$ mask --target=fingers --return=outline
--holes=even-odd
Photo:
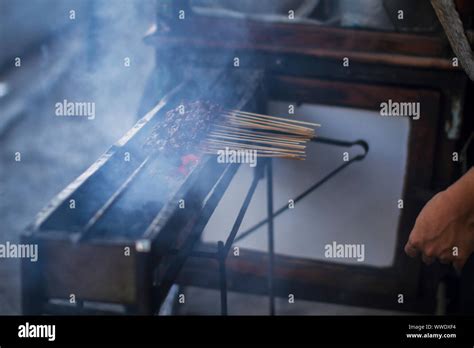
[[[422,246],[419,237],[419,235],[421,235],[420,231],[419,224],[415,224],[415,226],[411,232],[408,240],[406,244],[404,249],[407,255],[411,257],[415,257],[418,255],[420,251]]]
[[[415,257],[417,256],[419,252],[417,248],[412,244],[410,240],[406,243],[406,244],[404,249],[406,254],[410,256],[411,257]]]
[[[411,257],[416,257],[420,252],[420,250],[419,243],[413,242],[410,239],[406,244],[404,249],[407,255]],[[423,250],[422,257],[423,262],[428,265],[432,264],[435,260],[434,255]]]
[[[430,265],[437,259],[444,264],[452,263],[457,270],[461,270],[469,257],[474,251],[474,236],[470,229],[472,218],[469,218],[470,215],[459,209],[459,205],[466,200],[462,197],[458,197],[460,194],[448,189],[437,194],[427,203],[420,213],[416,220],[404,249],[407,255],[411,257],[415,257],[420,254],[424,263]]]
[[[405,246],[405,252],[411,257],[416,257],[423,248],[423,244],[422,242],[423,238],[427,235],[427,231],[429,230],[429,226],[426,224],[426,220],[422,211],[416,220],[415,224],[410,234],[408,241]]]
[[[451,249],[448,249],[444,251],[438,256],[440,263],[445,264],[450,264],[453,260],[454,257]]]
[[[448,264],[452,263],[454,268],[459,272],[461,271],[467,261],[467,258],[462,256],[454,256],[453,253],[452,248],[447,248],[440,252],[436,252],[431,248],[425,246],[424,248],[414,246],[412,242],[409,240],[405,246],[405,252],[411,257],[416,257],[421,252],[422,259],[425,264],[430,265],[437,259],[443,264]]]
[[[433,257],[428,256],[424,254],[423,253],[422,258],[423,262],[428,265],[432,264],[434,262],[435,258]]]
[[[444,238],[445,225],[439,222],[440,214],[440,206],[444,201],[442,192],[434,196],[425,206],[420,213],[415,222],[413,229],[410,234],[409,239],[405,247],[405,251],[409,256],[414,257],[421,253],[421,256],[424,263],[428,265],[432,264],[435,260],[443,254],[446,249]],[[450,262],[449,255],[444,255],[443,262]]]
[[[432,264],[435,260],[436,254],[435,250],[426,243],[422,243],[419,236],[424,234],[425,230],[421,227],[424,225],[417,223],[411,233],[408,241],[406,244],[404,249],[407,255],[411,257],[416,257],[421,251],[423,262],[428,265]]]

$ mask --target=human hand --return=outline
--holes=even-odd
[[[474,167],[463,177],[446,190],[439,193],[432,198],[422,210],[417,219],[414,227],[405,246],[405,251],[409,256],[414,257],[421,252],[424,263],[429,264],[438,259],[443,263],[452,263],[456,269],[461,270],[469,257],[474,251]]]

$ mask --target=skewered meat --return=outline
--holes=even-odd
[[[176,160],[190,154],[209,154],[214,155],[226,149],[247,151],[258,151],[258,157],[274,157],[304,160],[306,156],[306,143],[315,136],[314,126],[318,128],[319,124],[237,110],[228,110],[210,102],[194,101],[176,108],[167,112],[165,116],[155,127],[143,146],[151,153],[159,153]],[[171,163],[176,166],[180,163]]]
[[[197,152],[199,143],[204,140],[210,128],[216,119],[217,116],[221,114],[222,110],[218,105],[209,102],[199,101],[194,101],[180,106],[167,112],[163,120],[158,123],[154,128],[151,135],[145,140],[144,148],[150,151],[157,151],[175,155],[183,155]]]

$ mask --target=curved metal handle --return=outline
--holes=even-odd
[[[363,140],[349,141],[345,141],[336,139],[321,137],[315,137],[310,140],[313,142],[343,147],[362,146],[364,153],[356,156],[338,167],[293,199],[294,204],[307,196],[351,164],[352,163],[363,160],[367,155],[369,150],[369,146],[367,142]],[[267,223],[269,218],[262,220],[236,237],[234,241],[236,242],[243,239]],[[289,205],[284,205],[273,213],[272,218],[275,218],[285,211],[289,209]]]

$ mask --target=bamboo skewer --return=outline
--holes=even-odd
[[[303,149],[307,147],[303,145],[288,144],[282,143],[281,143],[274,141],[255,139],[256,138],[253,139],[249,137],[237,136],[227,135],[212,133],[211,132],[210,137],[215,138],[219,138],[235,140],[240,140],[244,141],[251,142],[266,144],[276,144],[285,146],[291,148]]]
[[[297,141],[303,141],[305,142],[310,140],[307,137],[298,135],[278,134],[253,130],[226,125],[217,124],[213,128],[226,131],[228,130],[248,133],[253,135],[270,136],[273,138],[282,138],[289,139]]]
[[[271,153],[267,154],[257,153],[257,159],[258,157],[263,158],[280,158],[289,159],[304,160],[305,158],[300,156],[283,154],[275,153]],[[216,155],[216,153],[211,151],[205,151],[202,153],[212,155]]]
[[[289,131],[289,132],[314,133],[312,129],[307,127],[297,126],[290,124],[279,122],[264,120],[259,120],[254,117],[241,116],[228,114],[223,114],[222,116],[230,119],[234,121],[246,122],[256,124],[273,127]]]
[[[212,145],[214,145],[218,144],[222,146],[226,146],[227,145],[230,147],[238,147],[252,150],[253,149],[258,151],[261,150],[273,150],[283,152],[299,154],[305,154],[305,151],[299,150],[288,149],[276,147],[272,147],[259,145],[253,145],[240,143],[236,142],[219,140],[215,139],[208,139],[204,144],[208,143],[212,143]],[[220,148],[222,151],[222,147]]]
[[[240,151],[256,151],[257,155],[259,153],[263,154],[272,153],[276,153],[288,155],[301,156],[305,156],[305,153],[298,153],[285,151],[284,149],[274,148],[261,148],[257,149],[253,148],[243,148],[237,145],[233,144],[225,144],[219,143],[221,144],[210,144],[203,146],[202,150],[206,151],[207,150],[212,150],[216,155],[219,151],[223,151],[223,145],[230,150]]]
[[[249,148],[241,147],[238,145],[229,143],[225,144],[220,143],[217,143],[213,144],[208,144],[203,147],[203,149],[220,150],[222,151],[224,146],[229,149],[236,150],[244,150],[248,151],[249,150],[254,150],[258,152],[256,153],[276,153],[274,152],[291,155],[303,156],[306,154],[303,152],[297,152],[285,151],[284,149],[276,148]]]
[[[208,133],[211,134],[227,135],[240,136],[246,138],[252,139],[269,140],[277,142],[284,144],[287,144],[300,145],[305,143],[305,141],[300,141],[288,140],[284,138],[280,138],[268,136],[264,136],[254,135],[253,134],[249,132],[249,133],[234,131],[230,131],[224,132],[217,130]]]
[[[307,127],[297,126],[287,123],[279,121],[267,120],[263,119],[253,116],[242,115],[238,115],[234,113],[225,113],[224,115],[228,116],[256,122],[260,123],[264,123],[268,125],[273,125],[296,130],[306,131],[311,130],[311,129]]]
[[[282,153],[268,152],[262,153],[264,152],[257,152],[256,154],[256,158],[263,157],[268,157],[275,156],[289,158],[302,159],[306,159],[306,157],[301,155],[289,154]],[[205,150],[205,152],[203,153],[215,155],[219,156],[219,154],[216,150],[212,149],[208,149],[210,150]]]
[[[232,119],[231,124],[239,125],[250,128],[256,128],[269,130],[274,131],[286,132],[288,133],[302,135],[310,136],[313,134],[308,132],[298,131],[294,130],[290,131],[288,129],[272,126],[245,121]]]
[[[206,154],[216,154],[226,148],[237,151],[244,151],[255,150],[258,157],[271,157],[304,160],[306,156],[305,150],[308,142],[315,136],[315,131],[312,127],[319,127],[320,125],[316,123],[306,122],[236,110],[224,110],[217,122],[212,126],[205,139],[201,144],[201,150]]]
[[[252,119],[245,118],[232,116],[223,116],[228,118],[231,124],[236,122],[247,123],[250,127],[250,124],[263,126],[270,127],[274,128],[275,131],[281,132],[293,135],[297,135],[298,134],[306,136],[311,136],[315,134],[311,129],[302,127],[297,127],[289,126],[282,124],[263,121],[259,121]]]
[[[283,118],[272,116],[254,113],[247,112],[243,111],[235,110],[230,110],[231,112],[235,112],[235,113],[252,115],[261,117],[262,118],[274,119],[287,121],[288,122],[303,124],[304,124],[315,127],[320,127],[321,125],[317,123],[313,123],[304,121],[300,121],[296,120]]]
[[[214,137],[209,137],[205,140],[207,141],[211,140],[213,141],[217,141],[226,142],[227,141],[249,146],[255,145],[258,146],[277,146],[286,148],[290,150],[299,151],[304,151],[304,150],[306,146],[304,145],[303,144],[303,148],[295,148],[287,147],[286,144],[280,144],[273,142],[262,143],[261,145],[255,144],[254,145],[254,141],[250,141],[246,139],[240,139],[235,137],[231,138],[224,136],[216,137],[218,136],[212,136]]]

